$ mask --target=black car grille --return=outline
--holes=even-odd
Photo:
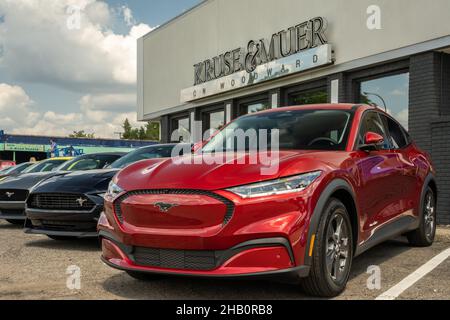
[[[204,195],[222,202],[226,205],[226,213],[224,218],[223,225],[226,225],[231,219],[233,215],[235,206],[232,201],[213,192],[201,190],[170,189],[162,189],[158,190],[144,190],[132,191],[125,194],[118,198],[114,204],[115,213],[119,221],[123,224],[123,218],[121,206],[121,203],[128,198],[132,196],[139,195],[159,195],[163,194],[182,195]]]
[[[193,270],[212,270],[216,268],[218,259],[216,257],[216,251],[201,251],[179,250],[156,249],[137,247],[135,247],[133,255],[134,261],[137,265],[148,267],[152,267],[168,269]]]
[[[0,191],[0,201],[26,201],[29,192],[28,190],[12,189],[3,189],[1,190]]]
[[[32,209],[64,210],[65,211],[90,211],[94,209],[95,203],[91,200],[85,196],[80,194],[59,194],[55,193],[53,194],[37,194],[31,195],[28,201],[28,207]]]

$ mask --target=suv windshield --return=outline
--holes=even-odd
[[[280,150],[345,150],[347,143],[353,112],[349,110],[290,110],[288,111],[263,113],[245,116],[234,121],[218,134],[208,143],[203,147],[202,152],[207,153],[218,151],[239,151],[258,150],[262,139],[264,139],[268,149],[277,141],[271,141],[271,134],[277,129],[279,133],[278,145]]]
[[[122,156],[118,154],[94,154],[92,155],[84,155],[71,160],[67,162],[60,166],[57,170],[62,171],[81,171],[101,169],[107,167]]]
[[[111,164],[110,168],[120,169],[138,161],[143,160],[155,158],[170,158],[174,145],[169,145],[165,146],[155,146],[145,147],[134,151],[130,153],[118,160]]]

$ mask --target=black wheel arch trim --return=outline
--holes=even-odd
[[[431,173],[429,173],[424,180],[423,186],[422,188],[420,202],[418,210],[419,210],[419,217],[421,220],[423,213],[421,209],[422,209],[424,204],[425,196],[428,186],[432,183],[435,185],[436,189],[436,194],[434,194],[436,202],[436,208],[437,206],[437,202],[439,190],[438,189],[438,185],[435,176]]]
[[[355,204],[355,209],[358,210],[357,206],[356,197],[352,187],[351,187],[350,183],[343,179],[338,178],[331,181],[324,190],[318,200],[311,216],[308,232],[307,244],[305,248],[304,265],[310,266],[312,262],[312,258],[309,254],[310,249],[311,245],[312,236],[316,234],[324,208],[331,197],[334,193],[340,190],[344,190],[350,194]],[[359,232],[359,217],[358,212],[356,213],[357,219],[357,227],[358,229],[356,233],[358,236]],[[358,239],[356,239],[356,243],[358,243]]]

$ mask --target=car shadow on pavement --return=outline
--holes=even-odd
[[[75,251],[92,252],[101,250],[99,243],[97,239],[78,239],[59,241],[46,238],[36,240],[32,241],[28,241],[24,246],[29,247],[47,249],[56,250]]]
[[[230,280],[216,279],[194,278],[186,278],[171,276],[164,276],[158,279],[148,282],[144,282],[133,279],[124,272],[107,279],[103,284],[105,290],[120,297],[128,299],[145,299],[204,300],[238,300],[299,299],[309,299],[303,294],[298,286],[267,280]]]
[[[385,242],[365,252],[353,260],[352,270],[349,281],[359,276],[359,275],[367,273],[369,266],[376,266],[380,265],[384,262],[413,249],[408,243],[407,239],[399,236],[399,238]]]
[[[209,299],[217,300],[238,299],[313,299],[306,296],[301,290],[298,285],[285,283],[281,279],[278,281],[261,279],[249,280],[233,280],[194,278],[188,278],[169,276],[163,276],[154,281],[145,282],[134,280],[124,272],[115,275],[105,280],[103,284],[104,289],[111,293],[123,298],[132,299]],[[411,249],[405,241],[401,240],[396,240],[384,243],[368,251],[355,259],[353,265],[349,281],[367,272],[367,268],[372,265],[379,265],[386,261]]]
[[[23,225],[17,225],[6,223],[4,224],[0,224],[0,230],[19,230],[23,229]]]

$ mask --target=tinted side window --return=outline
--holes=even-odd
[[[385,128],[378,113],[376,112],[368,112],[363,116],[360,132],[358,138],[358,146],[364,145],[364,138],[367,132],[371,132],[376,133],[384,137],[384,144],[382,148],[386,150],[386,149],[390,149],[390,145],[388,137],[386,133]]]
[[[385,116],[383,116],[386,120],[387,126],[389,133],[391,143],[393,148],[396,149],[400,149],[405,147],[409,144],[403,131],[401,127],[394,121],[390,118]]]

